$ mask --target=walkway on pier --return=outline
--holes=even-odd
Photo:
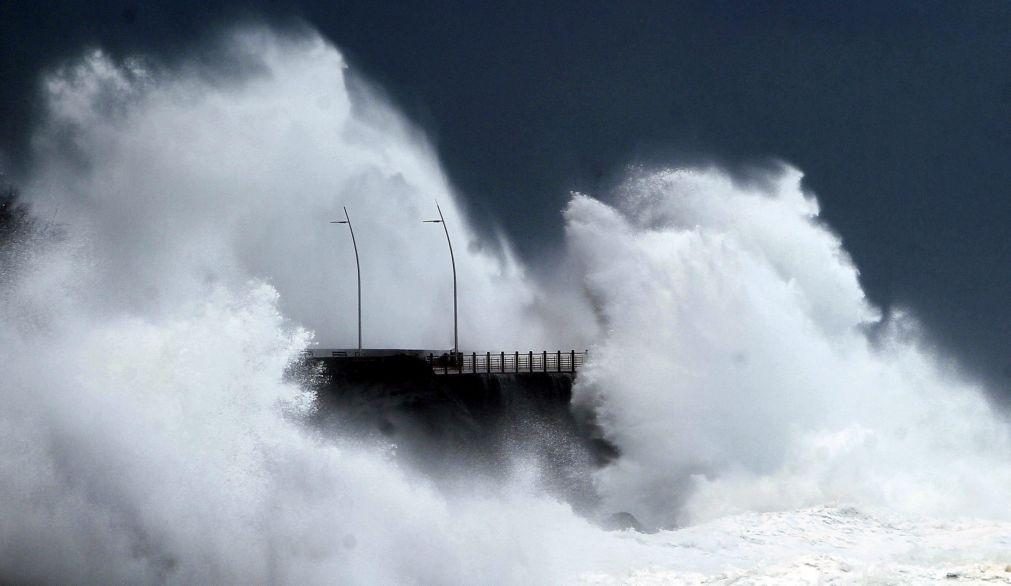
[[[481,374],[492,375],[543,373],[550,374],[573,374],[583,366],[588,352],[571,350],[570,351],[512,352],[477,352],[439,355],[429,354],[427,360],[434,373],[440,375]]]

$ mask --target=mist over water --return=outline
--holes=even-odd
[[[973,385],[953,377],[920,344],[908,317],[885,324],[873,343],[866,332],[881,318],[861,292],[856,272],[838,237],[818,221],[818,203],[799,189],[800,172],[787,168],[762,188],[735,184],[717,169],[636,171],[606,203],[577,193],[565,211],[567,253],[559,270],[580,277],[569,290],[534,281],[500,238],[480,237],[469,228],[429,145],[369,88],[348,86],[340,53],[311,32],[295,39],[246,28],[226,40],[244,74],[216,80],[197,67],[169,72],[147,69],[141,59],[115,64],[97,50],[47,76],[44,88],[49,117],[36,134],[35,166],[24,192],[40,221],[59,224],[63,237],[36,244],[5,268],[0,312],[0,577],[60,582],[559,583],[589,571],[619,572],[658,563],[697,563],[665,543],[601,530],[544,491],[537,465],[518,453],[508,483],[463,479],[450,489],[396,463],[392,447],[325,435],[303,424],[313,407],[312,393],[283,378],[286,367],[309,345],[352,347],[356,337],[354,261],[346,228],[326,223],[349,207],[362,255],[365,346],[447,348],[452,345],[450,264],[441,228],[429,224],[438,197],[457,245],[463,349],[591,348],[591,361],[577,380],[575,402],[591,409],[621,457],[594,475],[603,514],[628,510],[650,527],[676,527],[739,513],[844,506],[924,517],[1007,518],[1006,495],[1011,485],[1011,441],[1006,423]]]

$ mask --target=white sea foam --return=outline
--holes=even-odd
[[[566,213],[570,241],[608,330],[577,386],[578,400],[595,405],[610,437],[624,453],[617,463],[599,473],[600,488],[610,502],[658,525],[689,523],[740,510],[784,510],[827,503],[873,506],[918,513],[1009,516],[1003,496],[1011,485],[1011,444],[1006,421],[991,409],[980,390],[941,369],[898,318],[883,326],[878,344],[871,344],[866,330],[878,318],[860,290],[856,271],[837,237],[817,220],[818,204],[800,190],[800,174],[788,169],[766,189],[737,185],[716,170],[680,170],[638,173],[625,184],[616,208],[576,195]]]
[[[306,342],[304,332],[286,330],[276,307],[276,293],[268,285],[252,284],[240,295],[216,287],[201,301],[182,305],[156,319],[121,316],[95,320],[73,315],[80,307],[72,300],[50,310],[48,334],[3,330],[3,411],[0,418],[0,574],[13,582],[112,583],[398,583],[553,582],[572,575],[584,564],[577,544],[588,541],[589,552],[604,545],[599,532],[562,504],[537,494],[536,483],[514,483],[506,489],[470,483],[462,494],[440,494],[423,480],[403,472],[381,452],[314,435],[297,422],[310,400],[300,388],[280,381],[284,366]]]
[[[210,81],[202,70],[148,71],[140,59],[117,65],[97,50],[46,78],[49,118],[36,134],[36,167],[25,192],[39,218],[60,224],[65,240],[38,247],[3,286],[0,436],[0,575],[17,581],[229,583],[451,583],[556,581],[580,568],[579,556],[544,528],[564,532],[576,544],[599,532],[563,504],[540,495],[532,478],[504,489],[466,481],[464,494],[446,495],[402,470],[381,450],[320,437],[300,423],[313,398],[281,376],[316,331],[324,344],[354,344],[354,259],[345,227],[327,224],[347,204],[354,220],[363,262],[365,343],[372,346],[448,348],[452,344],[450,266],[442,229],[420,223],[434,214],[438,196],[456,240],[464,343],[479,348],[490,344],[547,343],[554,334],[537,315],[537,294],[505,247],[484,249],[465,222],[431,153],[396,114],[368,95],[352,106],[340,54],[313,34],[296,41],[245,29],[226,41],[250,73],[237,79]]]

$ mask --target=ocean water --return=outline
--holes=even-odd
[[[866,300],[842,241],[820,220],[816,196],[801,189],[802,171],[786,167],[753,184],[736,182],[717,168],[634,168],[612,193],[574,194],[563,213],[566,249],[547,254],[558,281],[541,281],[511,253],[507,239],[470,228],[428,141],[365,83],[349,81],[341,53],[310,30],[294,36],[247,28],[226,33],[219,48],[244,67],[225,76],[197,62],[169,69],[134,58],[118,62],[96,49],[46,74],[41,88],[47,115],[35,132],[33,169],[23,186],[40,235],[23,238],[4,255],[0,288],[0,577],[13,582],[138,583],[837,583],[1011,582],[1011,428],[978,387],[932,349],[912,314],[884,317]],[[457,244],[463,347],[591,347],[591,360],[576,382],[574,402],[596,413],[602,432],[622,453],[612,464],[591,473],[602,514],[631,512],[650,532],[606,531],[545,489],[539,462],[518,451],[503,482],[465,475],[449,485],[398,464],[395,447],[322,432],[305,423],[313,408],[313,393],[284,378],[285,369],[308,345],[348,346],[356,337],[353,258],[345,228],[327,223],[348,205],[362,255],[366,347],[450,347],[449,270],[441,229],[421,222],[434,214],[437,199]]]

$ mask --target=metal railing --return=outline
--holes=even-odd
[[[448,353],[438,356],[429,353],[427,360],[435,373],[444,375],[453,374],[493,374],[575,373],[585,362],[588,351],[559,351],[551,352],[547,351],[535,352],[531,351],[495,352]]]

